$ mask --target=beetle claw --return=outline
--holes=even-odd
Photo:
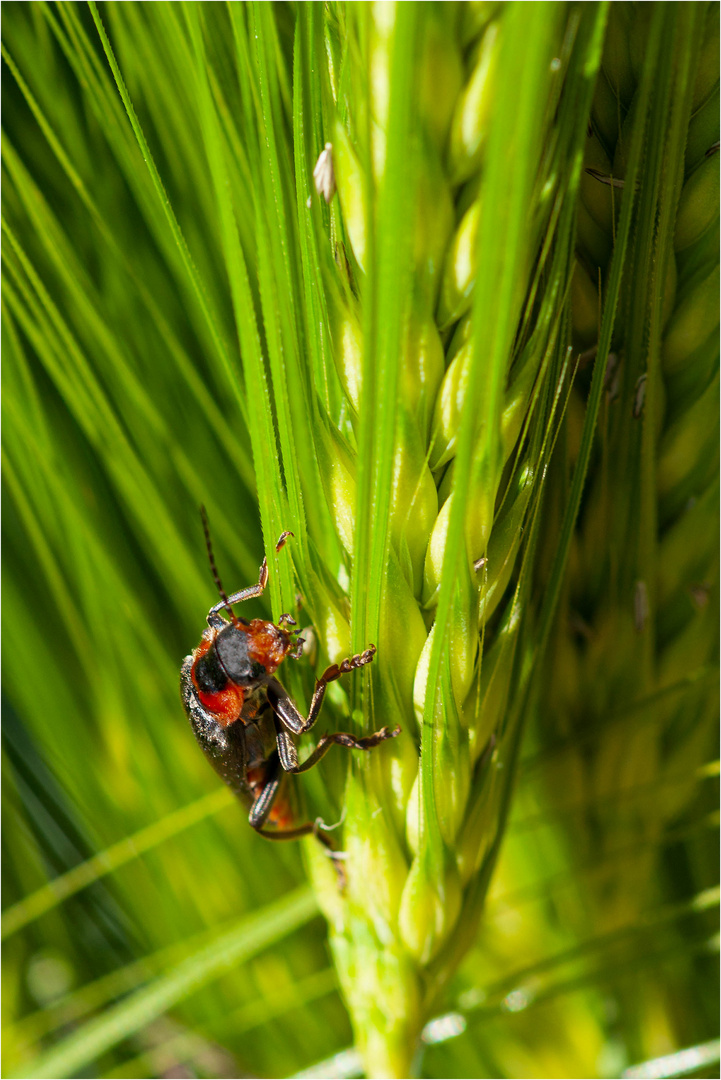
[[[296,638],[296,648],[289,654],[292,658],[297,659],[301,659],[303,652],[303,647],[305,643],[305,638]]]
[[[288,538],[294,537],[294,533],[290,531],[284,531],[279,538],[276,544],[276,552],[279,552],[284,545]]]

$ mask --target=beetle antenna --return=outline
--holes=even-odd
[[[204,505],[201,504],[200,511],[208,556],[214,580],[219,594],[234,621],[235,619],[227,595],[224,590],[222,584],[215,562],[210,533],[207,515]]]

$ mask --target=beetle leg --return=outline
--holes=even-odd
[[[258,584],[246,588],[237,592],[220,602],[210,609],[208,616],[209,625],[212,617],[222,610],[234,604],[250,599],[260,597],[265,590],[268,580],[268,573],[267,560],[264,556],[259,572]],[[282,533],[276,545],[276,551],[279,552],[289,537],[294,536],[292,532],[287,531]],[[289,615],[284,617],[288,619]]]
[[[387,726],[368,736],[358,738],[349,733],[339,732],[323,734],[315,748],[303,763],[299,764],[297,749],[289,733],[283,728],[281,723],[276,723],[276,738],[280,763],[286,772],[296,774],[305,772],[319,762],[333,745],[341,745],[351,749],[370,750],[385,740],[396,737],[401,731],[400,725],[391,730]]]
[[[269,761],[265,781],[262,790],[253,803],[249,812],[249,823],[251,827],[267,838],[281,840],[295,839],[318,831],[316,825],[311,822],[285,829],[275,829],[266,831],[264,827],[272,810],[283,779],[283,773],[279,756],[274,754]],[[329,847],[333,846],[325,836],[319,835],[319,839]]]
[[[325,694],[326,686],[331,682],[350,672],[371,662],[376,652],[376,647],[372,644],[361,654],[357,654],[329,667],[317,681],[313,695],[307,719],[302,714],[285,690],[277,680],[269,680],[268,685],[269,695],[273,709],[280,718],[285,727],[295,734],[302,734],[310,730],[317,720]]]
[[[296,648],[289,653],[292,658],[297,659],[301,659],[303,652],[303,648],[306,639],[298,636],[295,643]]]
[[[345,855],[341,852],[336,851],[332,842],[328,836],[320,830],[320,823],[308,822],[301,826],[283,830],[267,830],[260,827],[256,828],[257,833],[267,839],[275,841],[295,840],[311,834],[325,847],[327,856],[332,860],[337,877],[339,891],[343,892],[347,884],[347,879],[343,862]]]
[[[268,576],[267,560],[264,558],[259,571],[259,579],[257,585],[251,586],[237,592],[217,604],[211,608],[208,614],[208,622],[220,611],[234,604],[242,602],[249,599],[261,596],[267,584]]]
[[[276,800],[282,779],[279,757],[274,754],[268,764],[263,787],[253,802],[249,812],[249,823],[255,830],[261,830],[265,824]]]
[[[333,861],[341,889],[345,888],[346,880],[341,854],[335,851],[333,842],[321,829],[322,824],[320,820],[285,829],[265,829],[265,825],[279,791],[282,780],[282,774],[278,757],[276,756],[269,769],[269,776],[261,792],[253,803],[249,813],[249,823],[254,830],[267,839],[277,841],[295,840],[313,834],[326,849],[329,856]]]
[[[314,834],[321,843],[328,848],[329,852],[335,852],[331,841],[324,833],[320,833],[315,823],[308,822],[303,825],[286,829],[267,830],[261,826],[252,826],[258,834],[268,839],[278,841],[293,840],[301,838],[307,835]]]

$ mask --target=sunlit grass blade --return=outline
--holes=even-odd
[[[718,572],[718,4],[103,4],[4,8],[3,216],[4,774],[4,1072],[28,1075],[467,1075],[627,1076],[687,1047],[708,1072],[715,1017]],[[270,587],[241,614],[296,618],[307,651],[277,671],[304,715],[321,671],[374,643],[373,663],[330,684],[317,728],[300,741],[301,761],[324,731],[403,730],[368,753],[337,747],[292,785],[305,820],[321,819],[342,856],[334,866],[312,835],[301,844],[266,844],[200,756],[176,692],[180,662],[197,644],[216,593],[198,511],[206,507],[218,571],[228,591],[255,583],[265,548]],[[295,534],[280,554],[274,543],[287,528]],[[301,885],[304,859],[316,899]]]
[[[61,1077],[70,1075],[94,1060],[103,1052],[167,1010],[173,1003],[204,986],[207,982],[271,945],[317,914],[317,906],[311,893],[305,887],[279,901],[271,908],[244,919],[237,928],[223,935],[200,952],[112,1008],[100,1018],[85,1025],[80,1031],[69,1036],[45,1056],[37,1060],[31,1070],[16,1074],[20,1076],[42,1076],[52,1074]]]

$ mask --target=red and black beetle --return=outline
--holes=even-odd
[[[209,558],[221,601],[210,609],[200,644],[181,664],[181,698],[199,745],[218,774],[249,809],[249,823],[258,833],[272,840],[291,840],[313,833],[333,854],[333,844],[317,823],[295,824],[289,801],[282,789],[285,773],[303,773],[316,764],[334,744],[367,751],[401,732],[386,727],[361,739],[343,731],[323,735],[307,759],[300,764],[292,736],[308,732],[318,718],[327,685],[344,674],[371,662],[376,652],[375,645],[327,669],[316,683],[307,719],[303,715],[274,674],[286,656],[301,658],[303,640],[297,637],[294,620],[287,613],[280,616],[278,625],[258,619],[248,621],[233,614],[231,605],[262,595],[268,580],[267,560],[263,559],[257,584],[226,597],[214,563],[206,517],[202,513]],[[284,532],[275,547],[278,552],[292,533]],[[219,614],[227,609],[230,620]]]

